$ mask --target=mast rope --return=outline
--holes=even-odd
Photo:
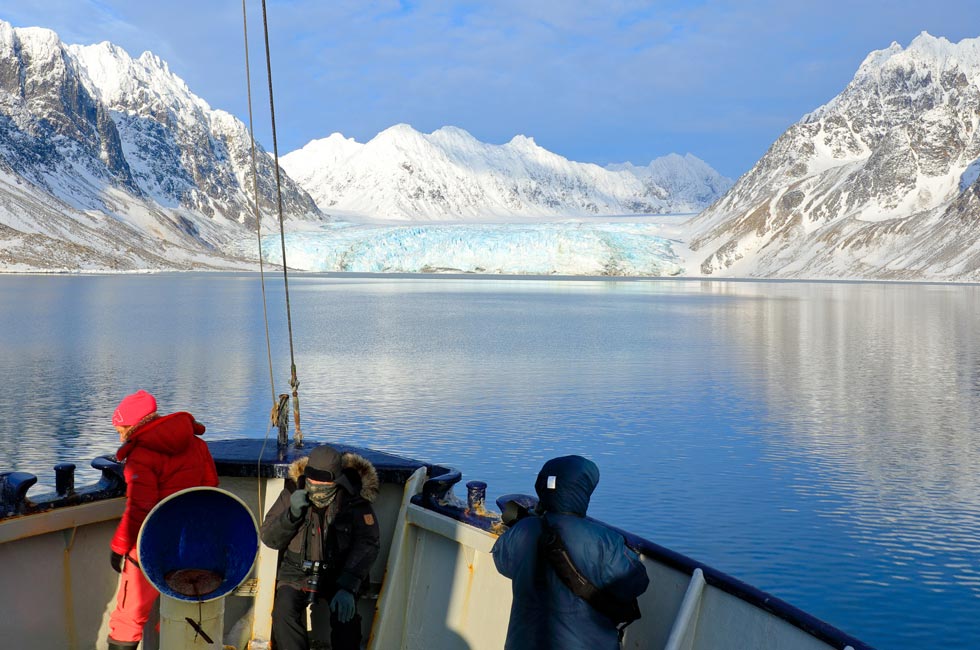
[[[262,0],[263,25],[264,29],[266,62],[268,82],[274,161],[274,167],[277,195],[277,201],[282,257],[282,261],[291,367],[291,379],[294,426],[294,447],[302,447],[303,439],[301,428],[298,388],[300,383],[297,376],[292,329],[285,241],[284,236],[284,222],[282,200],[281,180],[277,142],[272,73],[267,14],[266,0]]]
[[[245,64],[249,126],[251,163],[253,187],[253,201],[256,225],[263,311],[272,402],[275,408],[277,404],[269,327],[263,255],[261,241],[261,213],[259,203],[257,160],[253,121],[252,100],[250,74],[250,63],[247,19],[246,0],[242,0]]]
[[[256,227],[260,272],[263,313],[268,360],[270,385],[273,405],[273,414],[267,426],[267,430],[257,460],[257,477],[262,477],[261,464],[271,429],[274,424],[278,425],[276,410],[278,404],[276,397],[270,335],[269,328],[263,257],[261,242],[261,214],[258,197],[258,179],[256,149],[253,124],[252,100],[250,74],[250,58],[249,54],[246,0],[242,0],[245,64],[251,157],[253,188],[253,202],[256,221]],[[260,479],[257,483],[258,489],[258,516],[261,525],[263,517],[263,483]],[[283,436],[280,432],[280,444]]]

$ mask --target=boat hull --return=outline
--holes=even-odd
[[[490,551],[501,529],[498,515],[483,508],[482,493],[474,500],[474,481],[467,502],[461,502],[451,491],[461,476],[447,468],[373,451],[339,446],[366,456],[378,470],[381,486],[375,509],[381,530],[382,551],[370,574],[370,585],[358,605],[369,650],[500,650],[505,642],[512,596],[510,581],[497,573]],[[118,497],[44,509],[0,520],[0,565],[5,573],[0,585],[0,638],[5,646],[38,650],[104,650],[108,617],[114,606],[117,576],[109,567],[109,544],[126,502]],[[650,578],[650,587],[639,600],[642,617],[626,630],[623,648],[685,650],[873,650],[868,646],[782,601],[715,570],[624,531],[619,531],[641,556]],[[211,442],[222,488],[238,497],[260,521],[280,492],[290,463],[310,449],[280,449],[267,453],[259,440]],[[224,602],[224,643],[239,650],[268,649],[278,553],[262,545],[249,577]],[[160,644],[150,625],[142,649],[157,650]]]

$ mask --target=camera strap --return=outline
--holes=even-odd
[[[617,629],[621,640],[626,627],[641,616],[637,599],[623,600],[608,590],[598,588],[581,573],[572,561],[564,542],[557,530],[547,522],[547,518],[543,515],[540,519],[542,526],[542,533],[539,543],[540,550],[560,579],[574,594],[584,600],[597,611],[613,622]]]

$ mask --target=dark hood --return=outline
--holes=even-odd
[[[345,473],[336,481],[351,494],[358,494],[367,501],[374,502],[378,495],[380,488],[380,480],[374,467],[366,458],[351,452],[346,452],[341,455],[341,463]],[[309,456],[297,459],[288,467],[288,477],[295,485],[303,474],[306,466],[309,461]],[[351,471],[355,472],[359,479],[359,489],[355,488],[346,473]]]
[[[588,508],[591,495],[599,482],[599,470],[595,463],[581,456],[571,455],[552,459],[546,462],[539,473],[535,485],[535,489],[539,498],[539,509],[546,512],[565,513],[585,516]]]

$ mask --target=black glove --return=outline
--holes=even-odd
[[[110,563],[112,567],[117,573],[121,573],[122,569],[124,556],[112,550],[110,559]]]
[[[290,506],[289,511],[290,515],[293,520],[298,520],[309,505],[308,495],[306,489],[298,489],[291,494],[290,501]]]

